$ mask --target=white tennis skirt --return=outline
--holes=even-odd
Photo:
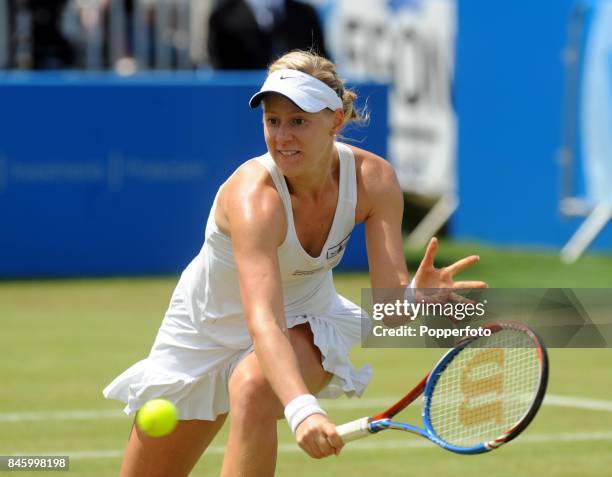
[[[254,350],[243,316],[233,316],[216,319],[194,320],[180,299],[173,300],[165,316],[150,354],[148,358],[136,363],[112,381],[103,391],[104,397],[125,402],[125,414],[133,414],[149,400],[162,397],[171,401],[176,405],[181,419],[215,420],[217,416],[229,412],[229,398],[228,383],[232,372],[240,361]],[[310,325],[314,338],[314,343],[321,351],[323,368],[333,375],[331,381],[317,396],[325,398],[335,398],[342,395],[361,396],[370,380],[372,372],[368,365],[358,370],[353,367],[349,359],[349,350],[360,341],[361,308],[338,294],[328,310],[311,315],[306,314],[285,317],[289,328],[305,323]]]

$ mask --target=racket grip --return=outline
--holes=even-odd
[[[365,417],[337,426],[337,431],[341,438],[346,443],[362,438],[366,437],[371,434],[371,432],[368,427],[369,419],[368,417]]]

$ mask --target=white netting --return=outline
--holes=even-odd
[[[530,336],[523,332],[512,329],[504,329],[487,337],[479,338],[462,350],[451,362],[443,372],[435,386],[431,397],[430,408],[430,421],[435,432],[446,442],[463,447],[471,447],[479,443],[491,441],[503,435],[517,423],[530,408],[538,389],[540,378],[540,362],[537,349]]]

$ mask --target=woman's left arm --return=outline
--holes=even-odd
[[[401,228],[403,213],[403,195],[394,170],[388,162],[374,155],[363,159],[360,175],[360,188],[362,204],[366,209],[365,224],[368,259],[372,288],[405,288],[410,282],[405,260]],[[480,281],[454,281],[454,275],[477,263],[480,257],[474,255],[466,257],[446,267],[436,268],[434,263],[438,247],[437,238],[431,238],[419,267],[414,276],[414,288],[487,288],[487,283]]]
[[[395,172],[389,163],[374,155],[364,158],[361,166],[359,195],[360,207],[366,210],[365,222],[366,241],[369,269],[372,288],[399,288],[406,287],[410,282],[404,254],[401,229],[404,203],[402,193]]]

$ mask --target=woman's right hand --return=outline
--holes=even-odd
[[[299,424],[296,430],[296,439],[299,445],[309,456],[319,459],[333,455],[339,455],[344,443],[338,433],[334,424],[325,415],[319,414],[312,414]]]

